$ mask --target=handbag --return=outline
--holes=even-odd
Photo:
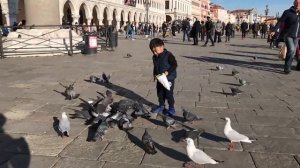
[[[287,51],[287,48],[285,42],[281,47],[279,51],[279,57],[278,55],[279,59],[280,60],[285,60]]]

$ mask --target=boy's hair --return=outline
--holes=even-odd
[[[155,38],[151,40],[149,45],[151,52],[152,50],[152,49],[157,47],[164,46],[164,42],[160,39],[159,38]]]

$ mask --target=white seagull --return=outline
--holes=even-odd
[[[219,162],[213,159],[201,150],[196,148],[194,144],[194,143],[193,139],[189,138],[186,138],[185,140],[187,144],[187,154],[188,156],[194,163],[199,164],[200,168],[202,164],[218,164]],[[192,162],[188,162],[186,166],[191,166]]]
[[[256,140],[251,140],[246,136],[242,134],[239,133],[233,129],[232,129],[231,125],[231,121],[230,118],[226,117],[221,119],[226,120],[226,124],[224,128],[224,132],[225,136],[229,139],[231,143],[229,145],[229,150],[233,150],[234,147],[233,142],[240,142],[253,143],[251,142]]]

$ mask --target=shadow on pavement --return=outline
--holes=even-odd
[[[283,72],[284,71],[280,70],[275,69],[278,68],[282,69],[283,67],[283,65],[275,64],[260,62],[252,62],[237,60],[233,59],[221,58],[212,57],[204,56],[197,57],[189,56],[181,56],[190,59],[192,59],[203,62],[208,62],[220,64],[224,64],[237,66],[246,68],[260,70],[265,71],[278,73],[283,74]]]
[[[137,94],[133,91],[128,89],[121,86],[116,85],[112,83],[96,83],[98,84],[112,90],[116,92],[117,95],[122,96],[128,99],[132,99],[131,100],[142,102],[141,103],[146,105],[152,108],[154,108],[156,105],[153,103],[147,100],[141,96]]]
[[[229,53],[223,52],[210,52],[216,54],[227,55],[235,57],[245,57],[251,59],[252,62],[252,60],[254,55],[249,55],[251,56],[247,55],[237,54],[231,53],[227,52]],[[255,62],[255,63],[258,62],[257,60],[268,60],[273,61],[278,61],[278,58],[271,58],[261,57],[257,57],[257,59]]]
[[[262,52],[257,52],[245,51],[231,50],[233,51],[241,53],[253,54],[266,55],[277,56],[277,54]],[[257,57],[260,58],[262,57]]]
[[[10,135],[6,134],[3,128],[3,127],[6,122],[6,117],[2,114],[0,114],[0,163],[0,167],[3,168],[28,168],[30,163],[31,157],[28,144],[27,143],[23,137],[16,139],[12,138]]]
[[[184,162],[190,161],[187,155],[178,151],[175,150],[171,148],[167,147],[161,145],[156,142],[154,142],[156,148],[164,154],[169,157],[176,160]]]

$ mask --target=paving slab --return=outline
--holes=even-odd
[[[300,166],[297,162],[293,156],[289,155],[271,155],[267,153],[251,153],[252,156],[255,164],[257,168],[283,168],[281,167],[288,168],[299,168]]]
[[[90,168],[102,168],[104,164],[104,162],[89,160],[73,158],[60,158],[60,159],[55,165],[53,168],[83,168],[81,167]]]

